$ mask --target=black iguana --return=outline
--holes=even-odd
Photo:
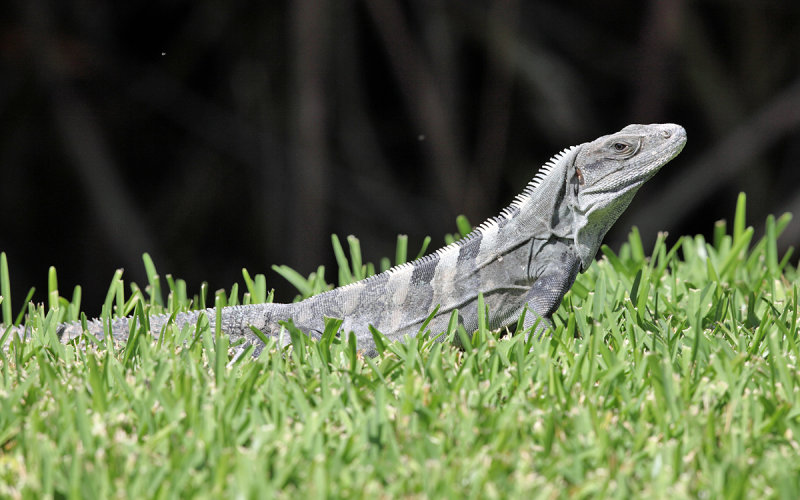
[[[222,312],[222,329],[233,341],[245,337],[245,345],[256,345],[255,354],[264,347],[250,326],[276,337],[282,329],[278,322],[291,318],[296,326],[313,338],[318,338],[324,330],[324,317],[343,318],[341,331],[355,333],[358,347],[370,356],[377,353],[369,325],[373,325],[390,340],[402,340],[405,335],[414,336],[438,305],[438,310],[426,328],[436,333],[446,330],[453,309],[459,309],[459,320],[470,334],[477,329],[477,297],[481,292],[490,311],[489,325],[494,329],[515,323],[527,306],[524,326],[551,325],[551,317],[580,271],[585,271],[592,262],[605,234],[629,204],[639,187],[682,150],[686,141],[685,129],[675,124],[630,125],[618,132],[562,151],[550,159],[527,186],[500,215],[487,220],[466,237],[416,261],[397,266],[371,277],[292,304],[275,303],[225,307]],[[203,311],[213,325],[215,309],[177,313],[173,322],[179,327],[196,322]],[[62,342],[80,336],[81,324],[69,323],[59,326]],[[113,336],[117,341],[127,339],[129,319],[113,320]],[[151,331],[157,336],[170,318],[166,314],[150,317]],[[102,338],[104,328],[99,320],[88,322],[89,333]]]

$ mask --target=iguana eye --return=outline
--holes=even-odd
[[[641,145],[641,138],[632,138],[626,139],[619,139],[615,142],[611,142],[608,146],[609,158],[617,160],[630,158],[638,152]]]

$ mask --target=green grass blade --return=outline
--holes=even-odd
[[[251,297],[256,298],[257,294],[255,284],[246,268],[242,268],[242,273],[246,288]]]
[[[227,355],[229,343],[228,335],[222,331],[223,302],[222,297],[217,296],[215,300],[214,355],[214,371],[215,381],[218,386],[223,386],[226,369],[226,365],[228,360]]]
[[[2,323],[5,325],[9,325],[13,324],[12,319],[12,307],[10,295],[10,282],[7,258],[5,252],[0,252],[0,294],[4,299],[0,306],[2,309]]]
[[[430,236],[426,236],[424,240],[420,250],[414,260],[418,259],[425,255],[425,253],[431,241],[431,237]]]
[[[740,261],[742,253],[745,251],[751,240],[754,232],[753,227],[747,227],[738,238],[734,238],[734,243],[732,248],[722,265],[719,271],[720,276],[725,276],[730,278],[733,271],[736,267],[736,263]]]
[[[313,285],[304,277],[289,267],[284,265],[278,266],[273,264],[272,269],[293,285],[298,291],[303,298],[311,296],[313,292]]]
[[[272,292],[268,293],[267,294],[266,277],[264,274],[257,274],[255,280],[255,288],[257,293],[254,297],[257,301],[256,303],[272,302]]]
[[[467,217],[463,215],[458,215],[456,219],[456,224],[460,235],[463,237],[467,236],[472,230],[472,226],[469,221]]]
[[[373,326],[369,324],[369,330],[372,336],[377,351],[379,355],[384,353],[387,348],[388,341],[384,335]]]
[[[109,313],[113,311],[114,300],[121,296],[121,289],[123,285],[121,278],[123,271],[122,269],[117,269],[112,277],[112,279],[104,302],[103,307],[108,309]],[[121,306],[118,299],[117,303],[121,310]]]
[[[339,240],[337,235],[333,234],[331,237],[335,258],[337,262],[339,278],[339,285],[343,286],[354,282],[352,274],[350,270],[350,265]]]
[[[727,235],[727,224],[725,220],[720,220],[715,222],[713,232],[713,242],[714,248],[719,249],[721,248],[723,240]]]
[[[735,210],[733,232],[733,241],[734,245],[737,245],[745,235],[746,221],[746,193],[740,192],[738,196]]]
[[[408,236],[404,234],[400,234],[397,236],[397,240],[395,256],[395,265],[399,265],[407,262],[408,250]]]
[[[766,222],[766,255],[765,255],[767,267],[770,276],[774,279],[778,277],[779,273],[779,267],[777,245],[777,239],[775,219],[773,215],[768,215]]]
[[[145,252],[142,256],[148,281],[148,291],[150,298],[150,304],[153,305],[163,306],[164,305],[161,287],[161,282],[153,261],[149,254]]]
[[[348,235],[347,239],[349,248],[352,265],[352,279],[355,281],[359,281],[366,278],[364,266],[362,262],[362,257],[359,239],[352,235]]]
[[[644,262],[645,254],[643,246],[639,232],[637,227],[633,226],[629,235],[628,240],[632,254],[633,260],[638,263]]]
[[[48,270],[48,309],[54,309],[58,308],[59,302],[59,296],[57,275],[55,267],[50,266]]]

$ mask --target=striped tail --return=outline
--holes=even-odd
[[[238,351],[242,352],[251,345],[255,346],[254,355],[258,355],[265,346],[251,328],[256,328],[268,336],[277,336],[280,331],[279,321],[290,318],[290,304],[258,304],[242,306],[230,306],[222,309],[221,330],[229,336],[232,343],[245,338]],[[180,330],[187,326],[194,328],[203,313],[213,330],[216,319],[216,308],[177,313],[171,321],[171,315],[154,315],[149,317],[150,333],[157,339],[168,323],[173,324]],[[111,321],[111,333],[115,343],[125,343],[128,339],[133,318],[116,318]],[[59,324],[57,334],[61,342],[66,343],[83,335],[84,329],[81,323],[77,322]],[[105,329],[101,319],[92,319],[86,323],[86,332],[99,339],[105,338]],[[12,334],[24,340],[30,338],[30,328],[16,327],[12,329]],[[288,343],[288,334],[285,339],[279,339],[283,343]]]

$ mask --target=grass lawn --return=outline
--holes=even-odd
[[[54,329],[60,320],[80,318],[80,288],[67,299],[59,296],[55,271],[51,269],[48,304],[23,308],[33,332],[30,342],[2,338],[10,346],[0,353],[0,498],[295,498],[378,498],[385,497],[496,498],[614,497],[619,498],[800,498],[800,390],[797,270],[776,250],[776,239],[791,217],[769,218],[765,237],[755,242],[753,229],[745,226],[744,199],[741,195],[732,226],[717,224],[710,242],[700,236],[685,237],[669,247],[661,236],[651,251],[645,251],[635,229],[618,253],[604,246],[601,259],[579,277],[557,313],[553,335],[540,341],[481,329],[470,339],[455,329],[443,335],[464,338],[464,350],[422,335],[403,344],[387,343],[378,358],[363,358],[346,337],[341,341],[327,334],[318,343],[293,334],[293,345],[283,352],[270,345],[259,358],[231,359],[227,337],[215,334],[215,321],[152,339],[143,330],[125,345],[112,346],[89,338],[85,349],[58,343]],[[183,283],[168,276],[163,284],[146,256],[149,284],[141,289],[114,276],[104,308],[106,315],[139,315],[204,306],[206,290],[190,298]],[[242,288],[212,294],[217,305],[270,300],[264,277],[246,274]],[[356,240],[350,239],[350,260],[339,246],[340,280],[357,279],[374,269],[362,264]],[[324,287],[321,271],[307,279],[280,268],[306,296]],[[0,306],[4,325],[24,320],[6,299]],[[0,260],[0,293],[8,297],[9,279],[4,254]]]

